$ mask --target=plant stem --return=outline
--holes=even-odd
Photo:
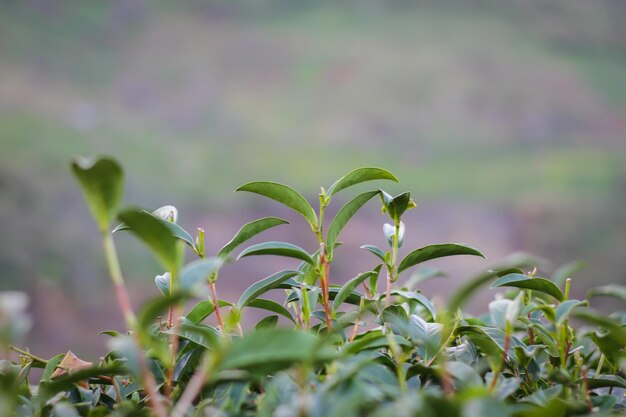
[[[320,247],[320,261],[322,270],[320,276],[320,282],[322,289],[322,302],[324,310],[327,329],[328,334],[332,333],[332,322],[329,304],[329,294],[328,271],[328,261],[325,254],[325,246],[324,242],[321,242]]]
[[[534,332],[531,326],[529,324],[528,328],[529,342],[530,345],[533,345],[535,342],[534,336]],[[531,313],[528,313],[527,317],[530,319],[531,317]]]
[[[302,303],[301,314],[299,320],[301,323],[301,328],[303,324],[308,330],[310,323],[310,306],[309,302],[308,291],[306,287],[306,283],[302,282],[301,285]],[[297,311],[297,307],[294,303],[294,311],[298,312]]]
[[[492,380],[489,387],[489,391],[493,391],[497,384],[497,380],[499,375],[504,369],[506,365],[506,361],[511,341],[511,326],[507,320],[505,327],[505,338],[500,367],[493,372]]]
[[[30,358],[34,360],[35,361],[40,362],[44,364],[48,364],[49,361],[38,356],[34,355],[27,351],[12,345],[9,345],[8,348],[22,355]],[[64,368],[61,366],[56,366],[62,368]]]
[[[211,293],[212,301],[214,305],[218,327],[222,334],[224,333],[224,326],[219,307],[219,301],[217,293],[216,286],[214,281],[210,281],[209,284],[210,291]]]
[[[163,404],[160,400],[157,385],[153,375],[148,368],[146,360],[140,347],[141,343],[138,326],[137,319],[133,311],[123,277],[113,239],[110,233],[106,230],[102,232],[103,243],[107,264],[112,281],[114,285],[116,295],[119,306],[124,316],[128,328],[131,332],[135,341],[135,346],[137,350],[137,355],[143,383],[155,416],[160,417],[167,417],[167,412]]]
[[[329,270],[329,262],[327,257],[325,244],[323,236],[323,230],[325,214],[325,210],[329,201],[325,201],[324,196],[320,193],[320,204],[318,225],[316,233],[320,247],[319,254],[321,267],[320,280],[320,284],[322,291],[322,301],[328,334],[332,333],[332,322],[329,304],[329,284],[328,280]],[[332,253],[333,248],[330,249]]]
[[[212,353],[213,352],[207,351],[204,355],[202,363],[196,370],[182,394],[178,402],[172,411],[171,416],[169,417],[184,417],[189,407],[200,392],[213,366]]]
[[[392,281],[391,273],[388,270],[386,280],[385,304],[385,307],[389,307],[390,303]]]
[[[107,264],[114,287],[118,303],[124,317],[129,330],[134,330],[137,325],[137,320],[132,308],[127,290],[124,281],[116,251],[112,236],[106,231],[103,235],[103,243]]]
[[[596,378],[601,374],[603,366],[605,359],[605,355],[603,354],[601,354],[601,356],[599,360],[598,365],[594,374],[593,378]]]
[[[349,339],[349,342],[352,342],[356,336],[358,331],[361,312],[364,307],[364,302],[363,298],[361,298],[358,309],[357,314],[353,328],[353,330]]]
[[[581,370],[582,377],[583,381],[583,387],[586,401],[588,409],[591,413],[593,406],[592,400],[590,394],[589,386],[587,378],[587,369],[584,365]]]
[[[392,246],[390,266],[388,269],[386,287],[386,296],[385,305],[386,307],[390,305],[390,300],[392,283],[394,282],[396,277],[395,275],[397,259],[398,252],[399,246],[399,238],[400,222],[399,220],[395,222],[395,232],[392,241]]]

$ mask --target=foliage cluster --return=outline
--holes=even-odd
[[[406,281],[398,278],[428,260],[455,255],[483,256],[476,248],[459,243],[434,244],[401,254],[405,233],[403,216],[416,205],[408,192],[393,196],[380,189],[360,193],[341,207],[326,228],[325,211],[335,196],[354,185],[372,181],[398,181],[391,172],[378,168],[359,168],[347,174],[319,193],[319,210],[315,210],[301,194],[286,185],[270,182],[251,182],[237,188],[281,202],[305,218],[320,245],[314,253],[290,243],[276,241],[254,244],[233,255],[242,244],[266,230],[289,222],[270,216],[246,223],[213,257],[206,254],[204,229],[191,234],[179,224],[177,208],[168,205],[153,211],[121,207],[124,184],[123,170],[115,160],[106,157],[95,160],[75,160],[71,167],[100,231],[109,272],[128,332],[105,331],[110,337],[110,352],[95,364],[76,357],[71,351],[46,359],[13,345],[29,326],[24,293],[2,293],[0,299],[0,340],[6,356],[19,354],[19,361],[0,360],[0,415],[74,417],[133,416],[180,417],[203,416],[502,416],[527,417],[579,415],[617,415],[624,412],[626,317],[622,311],[606,316],[591,308],[589,300],[605,295],[626,301],[626,288],[614,285],[592,289],[583,301],[569,298],[573,266],[562,267],[545,279],[536,275],[542,260],[529,256],[513,256],[467,280],[452,292],[446,305],[437,305],[418,290],[421,282],[444,275],[440,270],[420,266]],[[342,229],[363,205],[378,197],[389,222],[382,227],[389,248],[363,245],[364,253],[372,256],[374,267],[339,285],[333,284],[331,268]],[[135,311],[130,303],[112,236],[129,231],[149,247],[165,272],[154,279],[162,295]],[[294,259],[294,269],[281,271],[254,283],[235,301],[218,298],[219,270],[238,258],[273,254]],[[481,316],[472,316],[461,309],[477,290],[488,284],[503,291]],[[251,329],[244,330],[240,323],[251,308],[268,313]],[[28,378],[32,368],[44,368],[37,382]],[[192,252],[197,259],[185,264],[184,252]],[[274,301],[282,293],[284,302]]]

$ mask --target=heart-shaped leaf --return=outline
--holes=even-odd
[[[289,224],[286,220],[274,217],[266,217],[248,223],[241,227],[240,229],[230,242],[228,242],[225,246],[221,248],[217,255],[219,257],[223,257],[229,254],[241,244],[262,232],[270,228],[283,224]]]
[[[113,219],[115,218],[123,195],[124,179],[124,174],[122,168],[113,158],[103,157],[96,160],[81,158],[74,160],[71,164],[71,168],[74,175],[77,179],[83,191],[92,215],[96,221],[101,232],[103,233],[107,232]]]
[[[318,219],[313,209],[306,199],[299,193],[290,187],[283,184],[272,182],[250,182],[239,187],[236,191],[246,191],[262,195],[279,202],[291,208],[303,216],[309,223],[313,229],[317,229],[318,225]]]
[[[249,256],[266,255],[275,255],[299,259],[313,265],[314,261],[308,253],[298,246],[284,242],[266,242],[250,246],[243,250],[239,255],[237,259]]]
[[[413,251],[406,256],[400,263],[398,267],[398,274],[407,269],[413,266],[426,261],[443,257],[461,255],[470,255],[482,257],[484,258],[484,255],[474,248],[463,244],[455,244],[450,243],[446,244],[440,244],[430,245]]]
[[[367,181],[378,180],[390,180],[398,183],[397,177],[390,172],[380,168],[368,167],[364,167],[353,170],[335,182],[328,190],[328,196],[331,197],[340,191],[351,186]]]

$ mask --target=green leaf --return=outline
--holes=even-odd
[[[595,375],[591,378],[588,378],[586,381],[590,389],[595,389],[599,388],[612,387],[626,389],[626,379],[623,378],[617,375]],[[582,379],[578,380],[579,384],[584,383]]]
[[[46,365],[44,369],[43,374],[40,380],[41,381],[45,381],[49,380],[56,369],[58,364],[64,359],[65,355],[65,354],[61,353],[63,354],[58,354],[50,359]]]
[[[295,245],[284,242],[266,242],[253,245],[243,250],[239,255],[237,259],[249,256],[266,255],[272,255],[281,256],[299,259],[313,265],[314,261],[310,255],[303,249]]]
[[[144,210],[143,211],[151,215],[157,219],[163,222],[165,226],[169,228],[172,234],[184,242],[189,246],[195,251],[195,243],[193,237],[184,229],[176,223],[166,220],[159,216],[155,214],[160,211],[164,207],[162,207],[151,212]],[[129,230],[129,226],[122,222],[117,226],[113,229],[111,233],[115,233],[119,231]]]
[[[612,297],[626,301],[626,286],[621,285],[617,284],[610,284],[604,286],[596,287],[589,290],[587,294],[587,298],[591,298],[601,296],[605,296]]]
[[[360,208],[369,200],[379,193],[379,191],[373,191],[361,194],[357,196],[344,205],[335,216],[329,228],[327,235],[326,243],[328,250],[332,253],[340,233],[347,223]]]
[[[364,245],[359,248],[364,249],[372,253],[379,258],[382,262],[386,264],[385,255],[382,250],[375,246],[371,245]]]
[[[512,273],[523,273],[519,268],[523,268],[543,262],[540,258],[524,254],[513,254],[505,259],[502,263],[496,265],[491,269],[477,275],[469,280],[459,289],[453,295],[450,299],[449,304],[448,311],[455,312],[467,301],[474,292],[494,278],[503,276]]]
[[[168,228],[173,235],[184,242],[190,247],[195,250],[195,243],[193,237],[184,229],[180,225],[155,217],[160,221]]]
[[[190,298],[190,295],[185,293],[176,293],[171,296],[159,297],[152,299],[143,304],[138,316],[138,328],[145,331],[153,324],[158,316],[163,314],[168,308],[168,307],[179,303]]]
[[[563,301],[563,295],[560,289],[551,281],[547,279],[537,277],[533,278],[517,273],[513,273],[504,276],[495,281],[491,286],[491,288],[504,287],[512,287],[532,290],[547,294],[553,297],[559,301]]]
[[[259,298],[255,298],[247,303],[245,306],[250,307],[257,308],[276,313],[281,315],[285,317],[294,323],[295,321],[289,310],[288,310],[280,304],[275,302],[271,300]]]
[[[157,287],[164,296],[165,296],[169,295],[170,291],[170,287],[171,273],[167,272],[161,275],[157,275],[155,278],[155,283]]]
[[[204,353],[205,353],[205,349],[198,347],[190,347],[181,355],[176,362],[173,378],[175,382],[187,382],[188,380],[200,364]]]
[[[105,330],[107,331],[102,331],[97,334],[100,335],[107,335],[113,337],[120,337],[123,335],[117,331],[113,330]]]
[[[395,290],[391,292],[392,295],[396,295],[402,297],[406,299],[415,301],[423,306],[431,315],[433,319],[436,318],[437,313],[435,308],[431,301],[427,297],[422,294],[418,292],[410,291]]]
[[[568,317],[571,312],[575,307],[582,306],[587,306],[589,302],[585,301],[576,300],[572,299],[573,300],[568,300],[561,303],[556,307],[555,312],[555,322],[558,326],[565,321]]]
[[[97,378],[103,376],[112,376],[120,374],[122,370],[121,364],[117,361],[109,366],[96,367],[92,367],[78,370],[61,376],[53,380],[44,381],[39,385],[38,394],[38,400],[44,403],[46,400],[63,391],[68,391],[73,388],[76,383],[93,378]]]
[[[205,300],[196,304],[189,312],[186,317],[191,323],[198,324],[201,322],[215,311],[215,306],[211,300]],[[218,300],[219,307],[233,306],[232,303],[222,300]]]
[[[313,209],[306,199],[299,193],[288,186],[273,182],[250,182],[239,187],[236,191],[246,191],[262,195],[281,203],[291,208],[300,214],[308,221],[312,228],[317,229],[318,225],[318,219]]]
[[[242,338],[234,340],[227,350],[219,366],[220,370],[237,369],[247,370],[251,372],[258,372],[264,375],[276,372],[289,367],[295,363],[316,363],[331,360],[337,356],[333,348],[328,345],[324,340],[308,332],[284,329],[269,329],[265,328],[246,333]]]
[[[195,343],[208,349],[213,349],[219,345],[219,332],[215,329],[213,327],[202,324],[197,324],[192,322],[186,318],[181,318],[179,323],[171,329],[164,333],[174,334]]]
[[[55,404],[53,408],[53,413],[54,417],[80,417],[79,413],[76,410],[73,406],[68,403],[64,402],[60,402]]]
[[[285,270],[272,275],[255,283],[246,289],[241,296],[237,304],[240,309],[245,306],[250,302],[266,292],[277,287],[286,280],[299,274],[299,271]]]
[[[571,315],[576,318],[603,328],[607,330],[612,340],[623,346],[626,345],[626,328],[621,324],[612,319],[601,314],[596,311],[589,308],[582,308],[580,309],[576,309]]]
[[[438,244],[434,245],[431,245],[415,250],[407,255],[400,263],[398,267],[398,274],[410,267],[429,260],[443,257],[459,255],[471,255],[485,257],[477,250],[469,246],[461,244]]]
[[[278,320],[278,316],[276,315],[272,315],[266,317],[261,320],[255,325],[255,329],[268,328],[275,328],[277,324]]]
[[[71,168],[74,175],[77,179],[83,191],[92,215],[96,221],[101,232],[106,233],[110,227],[112,221],[116,215],[123,195],[124,175],[122,168],[113,158],[103,157],[96,160],[82,158],[76,159],[71,163]]]
[[[410,290],[412,290],[416,288],[418,284],[431,279],[439,277],[447,277],[447,274],[441,270],[437,268],[428,267],[424,267],[419,269],[412,274],[411,275],[404,285],[404,286]]]
[[[374,275],[378,275],[382,265],[378,265],[374,270],[362,273],[345,283],[337,294],[334,299],[332,308],[334,314],[341,305],[356,288],[359,285],[364,281]]]
[[[217,255],[219,257],[223,257],[228,255],[236,248],[243,243],[262,232],[270,228],[283,224],[289,224],[286,220],[274,217],[266,217],[247,223],[241,227],[235,236],[225,246],[221,248]]]
[[[215,258],[207,258],[194,261],[186,265],[181,269],[179,278],[180,282],[180,288],[184,291],[191,291],[199,284],[207,283],[210,275],[218,271],[220,267],[224,264],[224,259],[217,257]]]
[[[506,335],[504,331],[498,328],[473,325],[465,325],[456,327],[455,333],[459,335],[466,335],[475,343],[488,355],[493,355],[500,356],[500,353],[504,350]],[[527,346],[516,337],[513,336],[511,340],[508,353],[513,358],[513,349],[518,346],[523,347]]]
[[[404,212],[410,208],[412,203],[410,195],[410,192],[406,192],[393,197],[384,191],[380,190],[381,199],[386,210],[390,218],[394,221],[399,222]]]
[[[398,183],[397,177],[390,172],[380,168],[364,167],[353,170],[335,182],[328,190],[328,196],[331,197],[340,191],[351,186],[367,181],[378,180],[390,180]]]
[[[182,262],[183,251],[178,239],[172,232],[165,222],[142,210],[134,209],[127,209],[118,214],[119,219],[128,225],[129,230],[142,240],[152,251],[163,267],[165,269],[170,272],[177,272]]]
[[[484,396],[485,397],[471,397],[463,404],[463,417],[509,417],[512,415],[511,410],[506,404],[493,397]]]
[[[567,278],[570,278],[573,274],[586,267],[586,263],[581,261],[575,261],[563,265],[556,270],[555,270],[550,279],[558,286],[561,287],[563,286]]]

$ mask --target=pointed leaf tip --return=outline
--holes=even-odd
[[[277,201],[289,207],[300,214],[309,222],[312,227],[317,228],[318,224],[318,220],[314,210],[305,198],[297,191],[286,185],[274,182],[250,182],[239,187],[234,191],[245,191],[255,193]]]
[[[249,256],[266,255],[274,255],[294,258],[302,260],[312,265],[315,263],[313,259],[304,249],[292,244],[284,242],[265,242],[248,247],[241,252],[237,258],[238,259]]]
[[[476,249],[470,246],[462,244],[455,244],[449,243],[447,244],[439,244],[431,245],[415,250],[407,255],[400,263],[398,267],[398,274],[407,269],[413,266],[426,261],[443,257],[461,255],[469,255],[478,256],[484,258],[484,255]]]
[[[350,172],[338,180],[328,189],[327,193],[330,198],[340,191],[351,186],[364,182],[376,180],[390,180],[396,182],[400,180],[392,173],[382,168],[370,167],[361,167],[363,168],[358,168]]]

